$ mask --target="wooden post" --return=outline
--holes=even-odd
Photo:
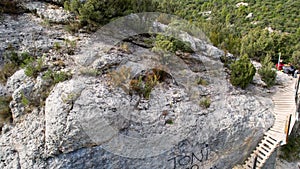
[[[290,127],[291,119],[292,115],[291,114],[288,116],[288,120],[286,126],[287,124],[286,129],[285,133],[286,131],[286,143],[288,143],[288,139]]]
[[[300,116],[299,109],[299,105],[300,107],[299,103],[300,104],[298,96],[298,92],[300,83],[300,75],[299,78],[297,74],[298,79],[297,78],[297,82],[295,88],[296,91],[295,94],[296,110],[296,114],[297,112],[296,116],[296,118],[297,116],[296,121],[298,121]]]
[[[295,88],[295,101],[297,105],[298,103],[298,94],[300,79],[300,75],[297,80],[297,82]]]
[[[254,161],[253,160],[253,165],[252,169],[256,169],[257,157],[258,159],[257,154],[255,154]]]

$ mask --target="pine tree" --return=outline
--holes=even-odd
[[[263,81],[266,83],[267,87],[270,87],[274,85],[275,84],[276,76],[276,70],[274,70],[272,69],[273,65],[272,61],[271,63],[271,59],[270,55],[267,55],[264,59],[262,63],[262,67],[258,70],[258,72],[260,75]]]
[[[232,84],[232,85],[242,87],[240,88],[245,89],[251,81],[252,81],[256,71],[255,67],[253,65],[247,55],[243,55],[242,57],[237,60],[233,63],[232,63],[230,67],[231,71],[231,75],[230,80]]]

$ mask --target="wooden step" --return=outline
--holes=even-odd
[[[274,127],[272,127],[268,130],[274,131],[278,133],[278,132],[281,133],[282,132],[281,129],[282,131],[284,127],[272,126]]]
[[[282,124],[282,123],[285,124],[287,120],[287,116],[277,116],[276,115],[275,120],[273,125]]]
[[[277,117],[284,117],[282,116],[287,117],[290,115],[290,112],[286,113],[277,112],[275,115],[275,119]]]
[[[268,146],[271,151],[273,148],[274,146],[275,148],[274,144],[267,142],[269,141],[263,140],[262,143],[265,144],[261,146],[264,146],[265,145]]]
[[[285,103],[279,102],[281,103],[277,102],[279,103],[275,103],[274,111],[275,110],[277,109],[278,112],[278,106],[280,106],[281,110],[279,111],[291,110],[295,105],[295,103]]]
[[[270,155],[269,154],[269,151],[267,151],[261,147],[262,148],[258,149],[259,153],[261,153],[265,155],[266,156]]]
[[[267,136],[267,139],[271,141],[275,144],[278,142],[277,139],[272,136]]]
[[[276,129],[271,128],[270,130],[278,133],[283,133],[283,131]]]
[[[262,146],[261,149],[262,149],[266,152],[268,153],[272,152],[272,151],[264,146]]]
[[[290,113],[290,111],[294,108],[292,107],[285,108],[287,107],[283,108],[279,108],[281,109],[275,107],[273,110],[275,112],[283,112]]]
[[[283,120],[287,121],[289,115],[279,115],[279,114],[275,116],[276,120]]]

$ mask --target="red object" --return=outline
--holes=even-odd
[[[284,65],[281,61],[278,66],[278,64],[276,64],[277,71],[278,70],[282,70]]]

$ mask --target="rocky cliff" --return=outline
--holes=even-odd
[[[3,125],[0,137],[0,168],[148,168],[199,168],[216,169],[231,168],[238,163],[242,163],[263,136],[263,132],[272,126],[274,120],[271,97],[276,91],[276,86],[268,90],[258,75],[246,90],[235,88],[229,83],[227,71],[220,59],[225,53],[210,44],[206,39],[188,35],[185,31],[177,29],[177,33],[170,35],[190,43],[194,52],[190,53],[161,54],[149,48],[134,37],[145,32],[143,28],[136,29],[130,23],[124,28],[124,21],[144,21],[138,25],[150,26],[152,31],[168,34],[168,27],[153,20],[144,22],[145,16],[135,15],[114,22],[93,34],[76,33],[70,34],[66,32],[61,24],[72,18],[72,15],[55,6],[44,3],[25,3],[26,8],[37,13],[28,13],[16,16],[4,15],[1,21],[0,32],[0,54],[3,59],[8,46],[12,46],[18,51],[27,51],[44,58],[45,65],[54,70],[71,72],[72,78],[49,87],[42,72],[36,77],[28,77],[22,68],[13,74],[1,89],[1,94],[12,95],[10,106],[13,122],[7,122]],[[24,95],[27,99],[38,97],[49,88],[44,104],[25,104]],[[283,84],[291,78],[281,74],[277,80],[277,84]],[[76,46],[68,46],[67,40],[76,41]],[[157,14],[147,14],[148,18],[156,18]],[[150,85],[146,79],[150,79],[156,85]],[[61,48],[57,51],[57,44],[61,44]],[[72,47],[72,52],[67,51]]]

